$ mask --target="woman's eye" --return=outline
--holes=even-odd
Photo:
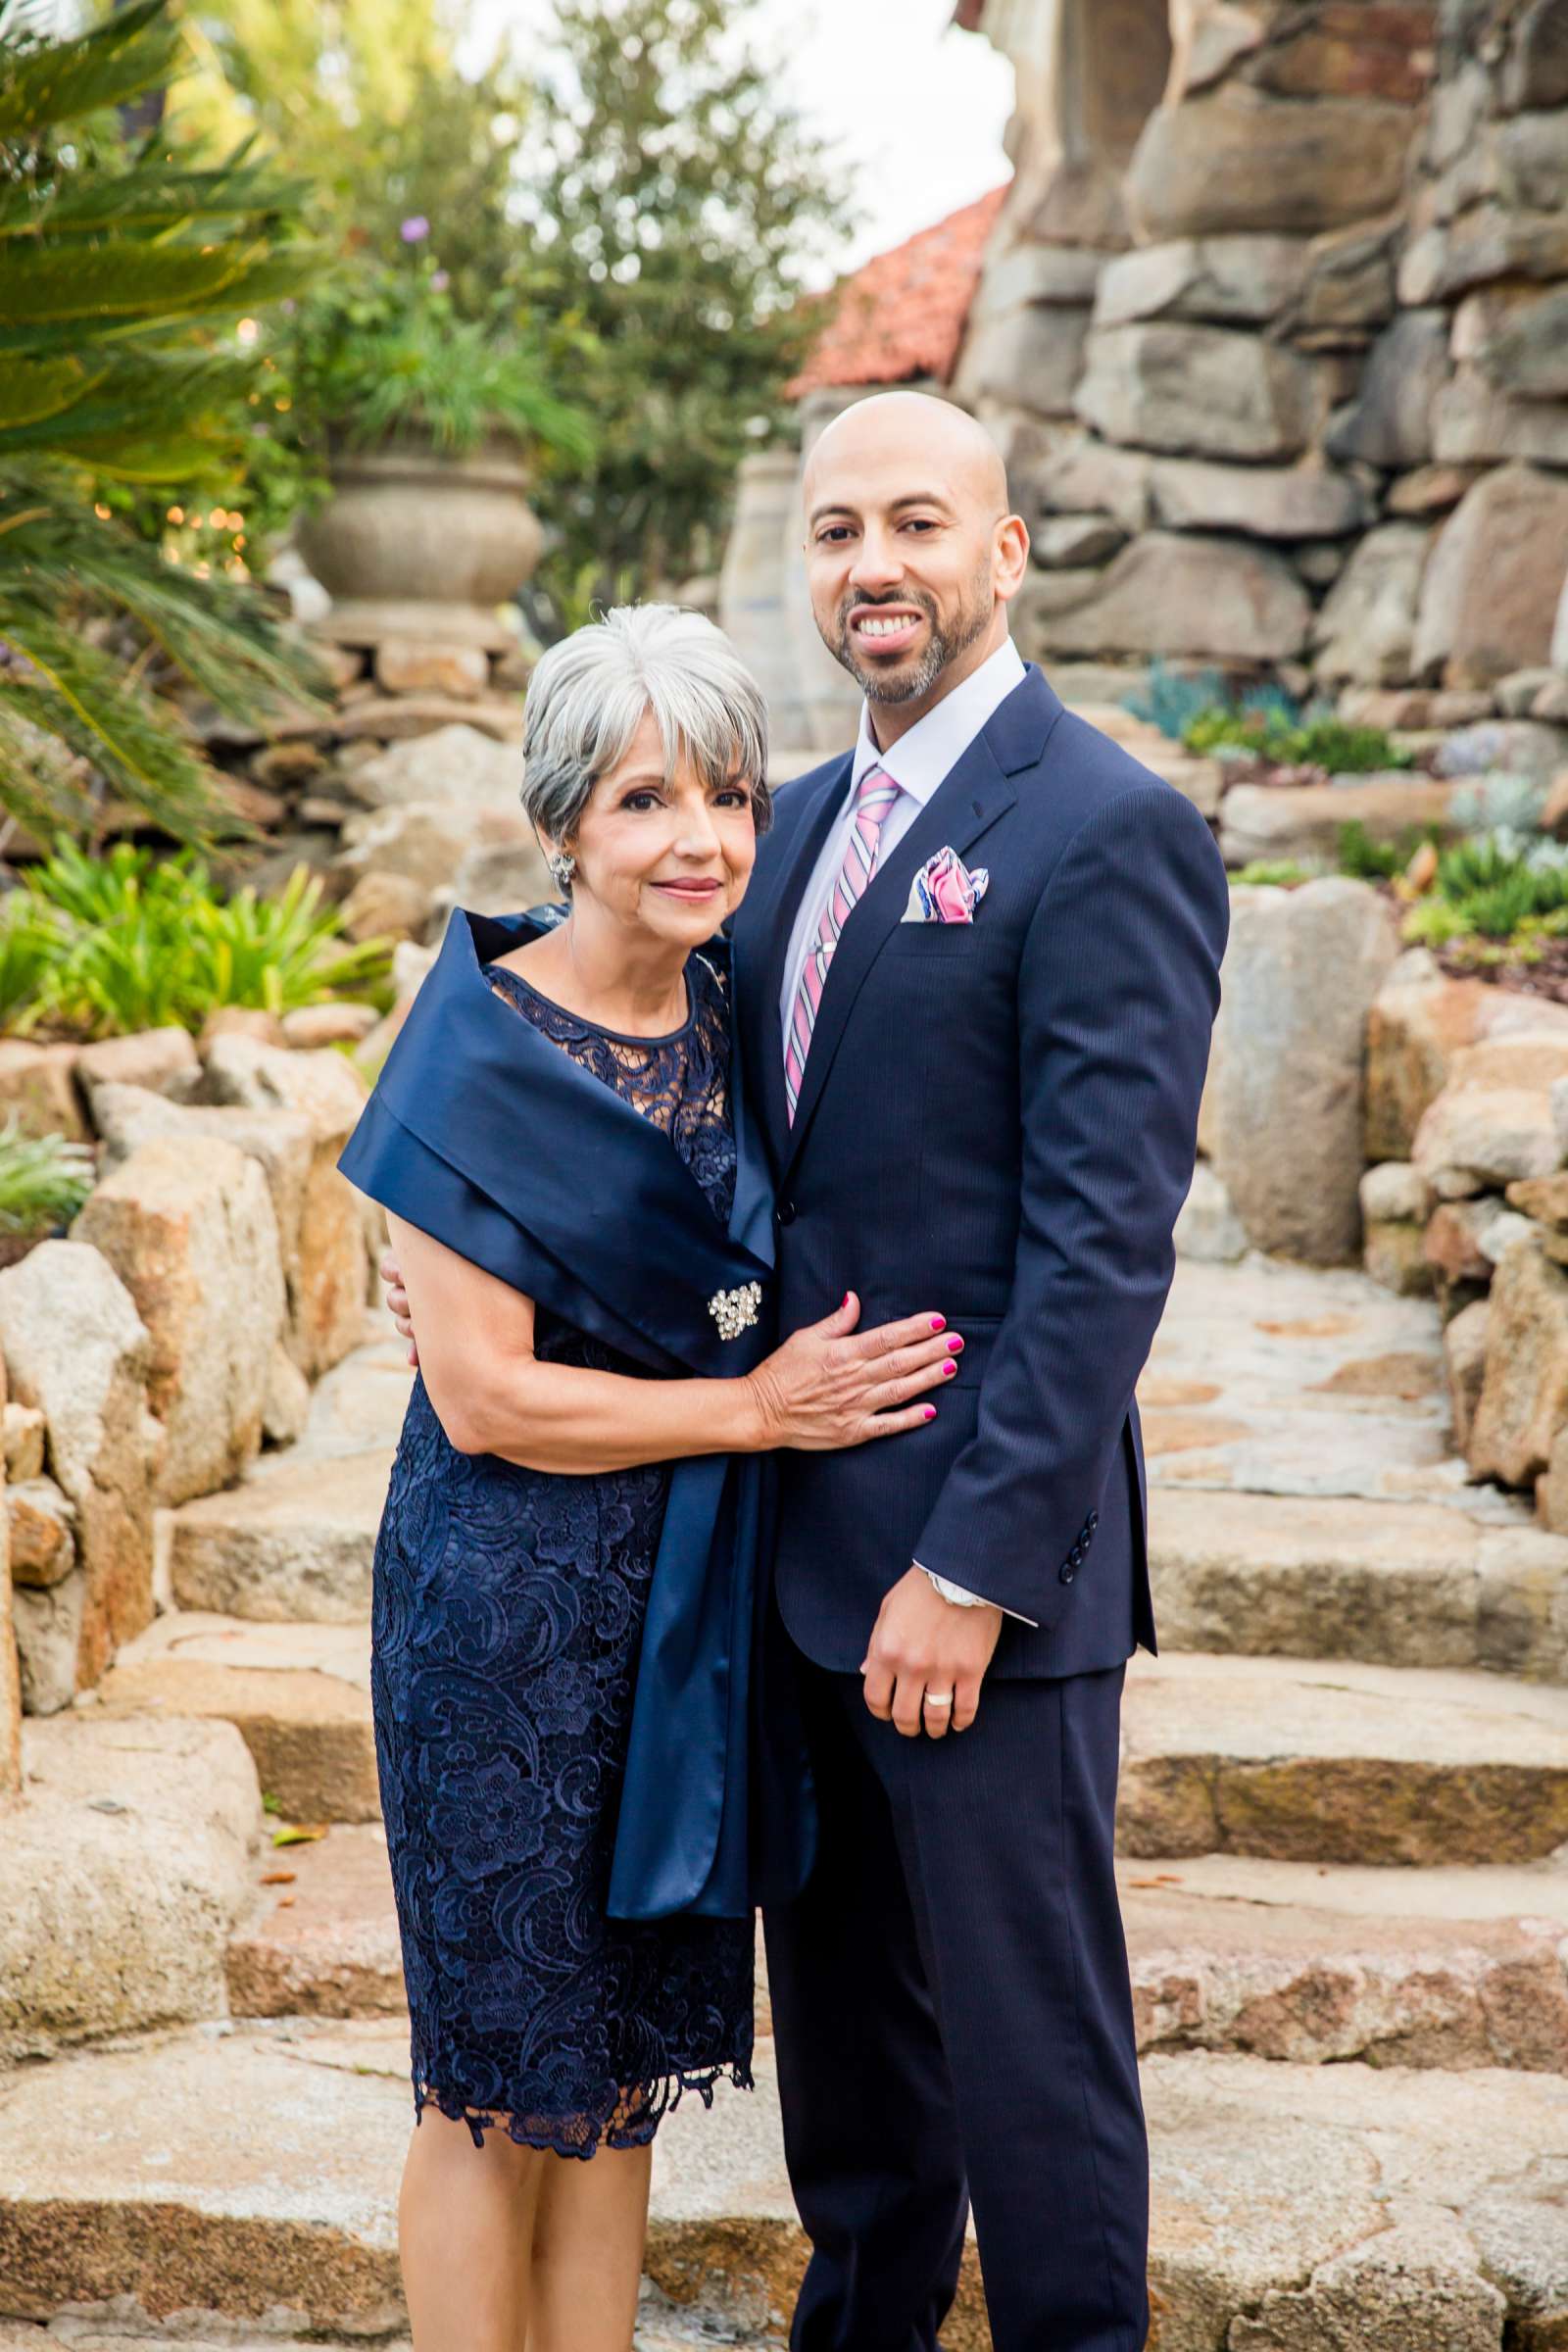
[[[640,791],[627,796],[622,806],[626,808],[638,812],[644,812],[658,806],[658,796],[650,791]]]
[[[750,797],[748,793],[738,787],[724,789],[716,796],[720,805],[739,807],[746,805]]]

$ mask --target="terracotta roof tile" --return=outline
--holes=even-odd
[[[1007,192],[1006,183],[865,265],[842,285],[831,317],[802,370],[787,388],[793,397],[826,386],[904,382],[924,375],[946,382],[956,359],[965,321],[979,278],[985,245]]]

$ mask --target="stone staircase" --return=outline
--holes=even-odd
[[[1117,1838],[1153,2168],[1152,2352],[1553,2352],[1568,2340],[1568,1540],[1541,1534],[1515,1498],[1466,1485],[1450,1454],[1436,1313],[1345,1273],[1313,1274],[1253,1257],[1232,1268],[1183,1264],[1141,1392],[1152,1480],[1159,1655],[1130,1665]],[[163,1792],[159,1826],[182,1803],[196,1838],[216,1742],[231,1766],[242,1742],[275,1812],[325,1835],[256,1853],[204,1929],[203,1959],[179,1999],[70,2015],[0,2085],[0,2351],[127,2352],[150,2337],[289,2352],[289,2340],[402,2343],[393,2214],[410,2106],[396,1932],[375,1799],[365,1626],[370,1548],[408,1370],[379,1332],[319,1387],[306,1438],[231,1490],[170,1515],[162,1614],[71,1719],[28,1727],[66,1800],[91,1802],[58,1761],[70,1740],[183,1741],[191,1794]],[[756,2095],[684,2102],[660,2133],[642,2352],[697,2343],[779,2344],[804,2251],[783,2173],[766,2032]],[[945,2339],[950,2352],[984,2352],[984,2305],[973,2262]]]

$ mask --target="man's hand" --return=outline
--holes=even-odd
[[[941,1597],[922,1569],[912,1567],[885,1596],[861,1670],[867,1708],[882,1721],[891,1720],[903,1736],[943,1738],[949,1728],[966,1730],[977,1714],[982,1684],[1002,1631],[1003,1611],[996,1606],[958,1606]]]
[[[408,1362],[416,1367],[419,1361],[408,1295],[403,1287],[401,1271],[395,1255],[389,1250],[384,1251],[379,1261],[378,1272],[386,1293],[387,1305],[401,1336],[409,1342]]]

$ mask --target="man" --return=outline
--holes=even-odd
[[[866,695],[857,749],[786,788],[734,929],[737,1010],[777,1181],[779,1327],[817,1321],[853,1288],[869,1326],[934,1298],[964,1344],[930,1428],[886,1446],[781,1456],[776,1595],[800,1667],[822,1823],[818,1866],[805,1895],[764,1918],[789,2175],[813,2251],[791,2331],[794,2352],[932,2352],[955,2293],[971,2201],[996,2352],[1139,2352],[1147,2333],[1148,2154],[1111,1847],[1125,1660],[1155,1641],[1147,1567],[1144,1474],[1134,1391],[1170,1287],[1173,1222],[1187,1191],[1228,918],[1226,878],[1207,827],[1182,796],[1063,707],[1007,634],[1029,549],[994,444],[951,405],[901,392],[858,403],[822,433],[804,477],[808,574],[817,628]]]
[[[1134,1392],[1169,1289],[1174,1220],[1188,1188],[1229,909],[1224,870],[1206,825],[1186,800],[1063,707],[1007,634],[1029,551],[998,452],[976,422],[950,405],[899,392],[858,403],[823,431],[804,476],[808,579],[818,631],[866,695],[858,748],[787,788],[734,927],[738,1006],[776,1167],[781,1329],[817,1318],[852,1286],[868,1324],[930,1295],[966,1343],[930,1430],[886,1447],[781,1457],[777,1599],[803,1667],[822,1822],[821,1859],[806,1896],[764,1921],[790,2178],[814,2250],[791,2335],[795,2352],[930,2352],[955,2290],[971,2198],[996,2352],[1136,2352],[1147,2336],[1147,2147],[1111,1845],[1125,1659],[1155,1642],[1144,1538],[1144,1477]],[[915,877],[950,849],[935,906],[972,919],[927,920]],[[971,907],[957,864],[989,880]]]

